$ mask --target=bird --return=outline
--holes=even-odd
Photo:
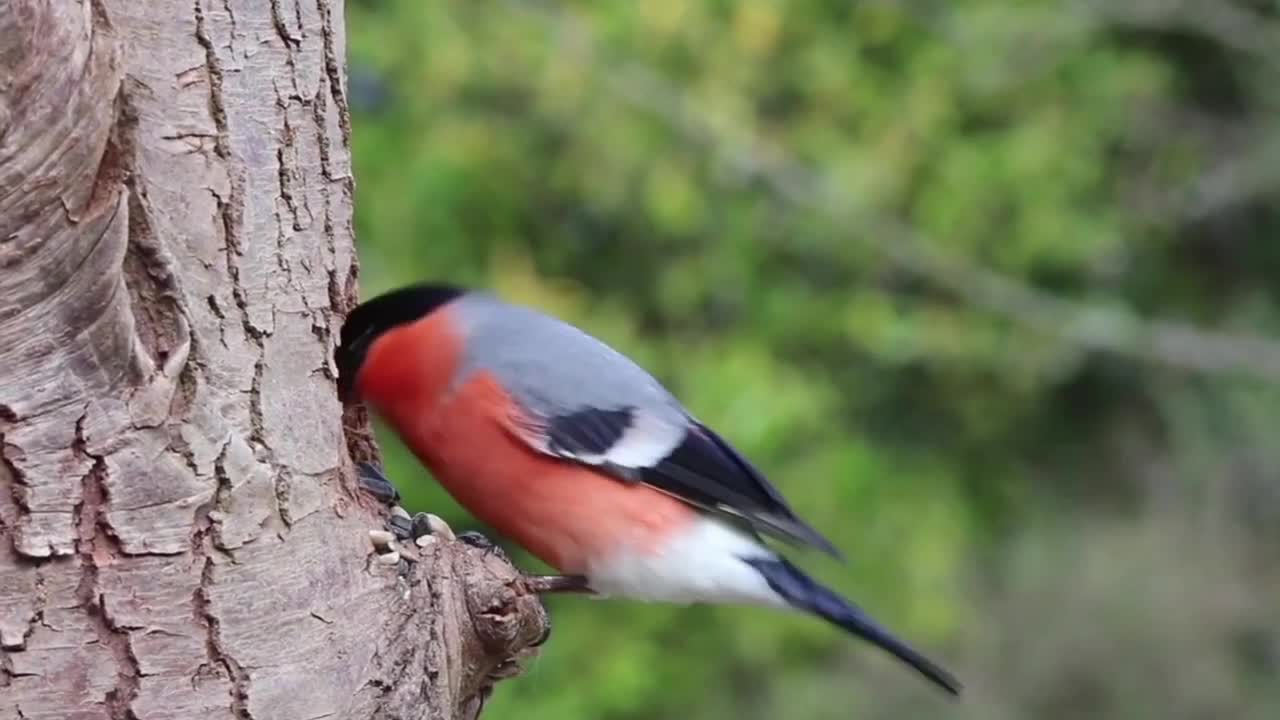
[[[505,301],[492,292],[440,282],[424,282],[391,290],[356,305],[343,322],[334,356],[341,399],[362,402],[387,423],[451,496],[475,517],[562,574],[525,577],[527,588],[536,593],[582,593],[654,602],[745,604],[812,614],[888,652],[948,693],[959,696],[962,687],[956,677],[908,645],[855,604],[810,577],[765,540],[814,549],[841,558],[835,546],[795,512],[777,488],[738,450],[695,416],[648,371],[595,336],[538,309]]]

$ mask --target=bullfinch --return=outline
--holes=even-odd
[[[892,654],[950,693],[959,694],[958,680],[872,620],[863,610],[812,579],[765,544],[763,536],[839,555],[830,542],[796,515],[778,490],[721,436],[695,418],[662,384],[631,360],[585,332],[539,311],[507,303],[488,293],[440,284],[421,284],[391,291],[358,305],[345,320],[335,358],[344,399],[361,398],[391,426],[446,490],[476,517],[564,574],[527,578],[534,592],[582,592],[652,601],[743,603],[812,613]]]

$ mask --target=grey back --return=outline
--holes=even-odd
[[[466,339],[466,351],[455,383],[463,382],[479,369],[493,373],[524,408],[546,419],[585,408],[612,409],[637,408],[657,420],[683,426],[688,412],[651,374],[600,340],[563,321],[527,307],[509,304],[487,293],[472,292],[454,302],[455,317]]]

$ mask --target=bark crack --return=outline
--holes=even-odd
[[[327,132],[319,132],[316,137],[322,177],[329,181],[319,186],[323,202],[322,235],[325,241],[327,285],[329,304],[328,311],[324,313],[324,322],[313,322],[313,330],[326,347],[330,346],[334,332],[332,326],[349,312],[352,299],[356,297],[356,279],[358,275],[358,266],[356,262],[351,263],[345,287],[340,283],[338,275],[339,260],[335,239],[336,228],[333,216],[334,210],[333,193],[338,192],[351,193],[353,185],[351,175],[335,176],[333,167],[332,142]],[[317,128],[325,128],[329,106],[324,85],[332,82],[326,75],[322,80],[311,103],[313,121]],[[325,376],[336,380],[336,373],[331,364],[333,359],[327,356],[324,368]],[[342,110],[335,108],[339,113],[341,122]],[[335,190],[334,185],[339,183],[339,189]]]
[[[210,553],[219,550],[219,541],[214,535],[214,526],[217,522],[215,511],[224,511],[233,485],[225,467],[226,456],[231,443],[229,437],[222,446],[214,463],[216,481],[218,485],[213,498],[197,508],[191,544],[193,565],[201,568],[200,580],[192,595],[193,620],[204,630],[206,662],[196,674],[212,671],[216,676],[229,680],[233,715],[240,720],[252,720],[247,704],[249,678],[243,668],[226,649],[221,640],[220,623],[211,606],[210,590],[214,583],[215,560]]]
[[[218,672],[231,679],[232,709],[233,715],[239,720],[253,720],[253,716],[248,707],[249,676],[247,672],[235,658],[227,652],[221,640],[220,621],[212,610],[209,595],[209,590],[214,582],[213,574],[215,565],[213,558],[205,556],[200,582],[193,596],[193,607],[196,620],[206,631],[205,643],[207,656]]]
[[[201,0],[195,0],[196,39],[204,50],[210,89],[209,103],[211,117],[216,128],[215,153],[228,167],[229,197],[224,198],[214,193],[226,246],[226,261],[233,297],[240,312],[243,327],[249,338],[262,350],[262,339],[267,330],[254,325],[248,311],[249,303],[244,291],[238,259],[244,253],[241,237],[243,225],[243,179],[238,171],[231,169],[234,164],[229,142],[230,132],[227,119],[224,97],[224,70],[206,26],[206,20]]]
[[[112,533],[104,512],[109,502],[105,480],[107,469],[104,457],[91,451],[86,440],[84,428],[88,410],[76,421],[74,447],[76,452],[92,460],[92,466],[82,479],[82,496],[75,510],[80,576],[75,592],[78,605],[83,608],[94,630],[98,642],[110,652],[116,668],[116,676],[112,689],[107,692],[103,702],[111,720],[137,720],[131,706],[139,691],[140,668],[128,630],[118,625],[111,616],[99,585],[99,573],[102,566],[119,560],[122,554],[118,541]]]
[[[247,338],[256,352],[253,377],[250,392],[250,415],[249,442],[266,455],[278,493],[279,467],[265,438],[261,391],[266,362],[265,339],[270,329],[256,326],[249,312],[250,301],[246,294],[239,262],[244,253],[243,238],[244,179],[240,170],[236,169],[230,146],[230,129],[227,120],[224,97],[224,71],[215,46],[206,26],[207,20],[200,0],[195,2],[196,38],[204,50],[210,88],[210,110],[216,131],[215,153],[228,167],[229,195],[226,199],[214,194],[225,242],[226,267],[233,298]],[[219,493],[224,491],[220,480]],[[273,310],[272,326],[276,318]]]
[[[330,93],[338,109],[338,120],[344,144],[349,146],[351,137],[349,108],[341,80],[346,69],[339,63],[336,45],[334,23],[330,4],[322,1],[318,3],[321,19],[321,28],[323,43],[323,57]]]
[[[271,0],[270,5],[273,26],[277,34],[284,42],[286,47],[290,49],[288,61],[291,67],[293,66],[292,53],[292,49],[296,47],[300,47],[302,42],[302,37],[294,35],[287,25],[284,13],[281,6],[281,0]]]
[[[279,193],[291,215],[291,227],[296,232],[304,231],[306,227],[303,222],[294,190],[299,174],[296,163],[290,161],[290,157],[296,153],[295,143],[296,135],[288,116],[288,99],[280,99],[277,90],[277,107],[281,110],[282,124],[281,143],[276,152],[278,175]],[[285,270],[289,271],[283,255],[278,246],[277,260]]]
[[[266,352],[260,337],[257,342],[260,351],[255,363],[250,396],[250,419],[251,429],[249,441],[263,452],[267,463],[271,469],[271,478],[274,496],[277,501],[277,513],[282,521],[287,527],[293,523],[288,511],[289,487],[284,470],[275,459],[273,450],[267,442],[264,433],[265,419],[262,401],[263,380],[266,370]],[[274,325],[275,319],[275,312],[273,308],[272,315]]]
[[[291,474],[286,470],[280,468],[273,476],[273,490],[279,516],[286,528],[291,527],[295,521],[290,510]]]
[[[192,551],[197,561],[205,555],[207,550],[205,543],[206,537],[213,533],[213,547],[221,549],[224,545],[223,539],[220,535],[219,530],[221,519],[228,510],[231,493],[234,487],[226,467],[226,460],[232,440],[228,438],[223,444],[214,462],[214,474],[217,485],[212,499],[197,508],[195,528],[192,538]]]
[[[6,429],[19,421],[18,415],[10,406],[0,403],[0,530],[7,532],[15,532],[20,521],[20,516],[25,515],[30,511],[25,498],[25,484],[23,474],[9,456],[9,446],[6,440]],[[7,523],[11,523],[14,527],[8,528]]]
[[[14,648],[2,648],[6,649],[24,649],[37,626],[48,627],[45,621],[45,610],[47,606],[48,598],[47,587],[44,575],[39,564],[34,567],[35,578],[34,590],[33,612],[18,646]]]
[[[229,28],[229,34],[230,42],[233,43],[236,35],[237,27],[237,23],[232,3],[228,0],[223,0],[222,4],[228,18]]]

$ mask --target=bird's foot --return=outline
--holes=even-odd
[[[503,549],[483,534],[475,531],[466,531],[458,534],[457,539],[462,542],[472,547],[482,550],[487,555],[492,555],[509,562],[511,561]]]
[[[393,506],[398,504],[400,497],[397,489],[386,476],[381,469],[371,463],[364,462],[357,465],[357,479],[360,487],[384,505]]]
[[[497,545],[481,533],[474,531],[465,531],[457,535],[457,539],[473,547],[484,550],[500,550]]]
[[[574,593],[579,594],[595,594],[594,590],[590,587],[588,579],[581,575],[550,575],[546,576],[532,575],[524,575],[522,579],[527,591],[534,594]]]

